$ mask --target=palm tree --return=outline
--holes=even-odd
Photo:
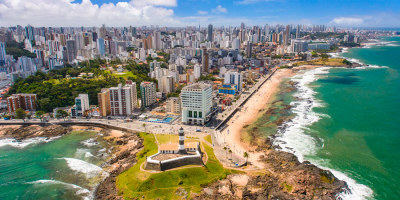
[[[227,147],[222,148],[225,150],[226,154],[226,159],[227,157],[227,150],[226,152],[227,148]]]
[[[36,111],[35,113],[36,117],[40,119],[41,123],[43,119],[43,115],[46,113],[43,111]]]
[[[142,125],[144,128],[146,133],[146,124],[144,123]]]
[[[244,156],[243,154],[244,158],[246,158],[246,163],[247,165],[249,154],[246,152],[244,152]]]
[[[63,118],[65,122],[65,118],[69,116],[69,113],[67,111],[60,109],[56,111],[56,117],[59,118]]]

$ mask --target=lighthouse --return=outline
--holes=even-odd
[[[184,135],[184,131],[182,127],[179,130],[179,144],[178,153],[181,154],[187,154],[184,143],[185,136]]]

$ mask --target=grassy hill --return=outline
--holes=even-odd
[[[194,193],[200,193],[203,186],[210,184],[218,180],[223,179],[228,175],[234,173],[241,173],[238,171],[225,169],[215,156],[212,148],[206,144],[202,143],[204,150],[208,157],[208,161],[204,167],[194,166],[190,168],[184,168],[157,173],[152,173],[140,170],[140,166],[145,162],[147,156],[157,153],[158,151],[154,136],[152,134],[140,133],[141,137],[144,138],[144,148],[137,156],[138,162],[131,168],[118,176],[116,182],[119,194],[123,196],[126,199],[144,198],[147,199],[182,199],[182,196],[178,195],[186,192],[189,196]]]

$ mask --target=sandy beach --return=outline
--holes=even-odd
[[[230,125],[220,133],[225,137],[226,146],[230,147],[237,155],[242,156],[244,152],[248,152],[249,156],[248,161],[253,164],[254,167],[260,168],[264,168],[264,163],[259,161],[260,155],[263,155],[263,152],[255,152],[256,147],[248,144],[241,141],[241,136],[244,126],[251,124],[267,109],[266,105],[272,101],[274,96],[279,90],[279,86],[284,79],[289,78],[295,75],[292,69],[278,69],[275,73],[259,90],[256,94],[252,96],[239,112],[236,113],[227,124]]]

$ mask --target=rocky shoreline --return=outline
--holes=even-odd
[[[260,156],[260,160],[267,166],[260,171],[248,172],[245,174],[233,174],[224,179],[203,187],[202,193],[193,195],[193,199],[328,199],[338,199],[338,195],[343,192],[349,191],[347,184],[343,181],[339,180],[330,172],[319,168],[307,162],[300,163],[294,154],[276,150],[272,143],[272,138],[266,138],[262,145],[258,144],[257,152],[263,152],[263,156]],[[102,140],[106,141],[113,145],[113,156],[104,163],[101,167],[110,174],[97,187],[94,193],[94,199],[113,199],[118,200],[123,199],[118,193],[116,186],[116,179],[118,175],[133,166],[136,162],[136,154],[143,148],[143,140],[135,134],[127,134],[120,131],[116,133],[112,130],[106,129],[97,129]],[[65,127],[57,125],[43,126],[23,126],[3,127],[0,133],[0,138],[13,138],[20,140],[37,137],[52,137],[64,135],[75,129],[74,127]],[[80,127],[88,129],[95,129],[92,127]]]
[[[143,147],[143,140],[135,134],[131,134],[129,135],[125,134],[120,137],[114,137],[110,135],[111,130],[103,130],[104,138],[109,141],[117,145],[117,150],[113,153],[113,157],[105,163],[104,163],[103,167],[109,174],[109,176],[99,184],[95,191],[95,199],[104,200],[118,200],[123,199],[122,196],[119,196],[116,186],[116,180],[117,176],[131,167],[137,163],[136,155]]]
[[[94,199],[102,199],[106,200],[115,199],[124,199],[118,195],[116,185],[116,177],[120,174],[136,164],[136,153],[142,149],[143,145],[143,140],[134,133],[128,133],[120,131],[86,126],[72,126],[50,125],[46,126],[32,125],[27,126],[17,125],[5,125],[0,127],[0,139],[15,139],[17,143],[27,139],[42,137],[49,139],[67,134],[75,130],[91,130],[99,132],[97,140],[103,140],[112,145],[113,152],[111,157],[104,163],[101,166],[105,171],[109,173],[109,176],[99,183],[94,192]]]
[[[57,125],[45,126],[32,125],[30,126],[23,126],[19,125],[13,126],[9,126],[5,125],[7,126],[1,126],[0,135],[0,139],[11,138],[12,138],[18,141],[21,141],[25,139],[40,137],[44,137],[49,138],[64,135],[71,131],[71,127],[66,127]]]
[[[221,180],[206,187],[202,190],[201,194],[196,195],[194,199],[255,199],[259,200],[276,199],[285,199],[289,200],[306,199],[320,199],[327,200],[340,199],[339,194],[349,192],[349,189],[346,182],[338,179],[329,171],[321,169],[307,161],[300,163],[294,154],[277,150],[273,147],[271,139],[267,138],[264,146],[259,146],[257,150],[264,152],[264,156],[260,156],[260,160],[266,165],[266,168],[259,171],[249,172],[245,174],[236,174],[228,176],[227,179]]]
[[[274,127],[279,128],[287,121],[292,119],[294,116],[288,113],[292,106],[284,104],[282,99],[276,99],[268,107],[260,117],[268,121],[272,115],[276,117],[268,126],[271,130],[271,135],[263,135],[259,129],[266,128],[256,123],[246,127],[247,133],[246,139],[252,142],[248,144],[256,149],[248,154],[260,154],[259,161],[263,163],[264,168],[260,170],[252,171],[245,168],[246,174],[237,174],[231,175],[224,179],[205,187],[200,194],[196,195],[195,199],[294,199],[325,199],[327,200],[340,199],[340,194],[350,192],[347,182],[337,179],[330,171],[321,169],[307,161],[301,163],[295,155],[291,153],[280,151],[280,147],[272,145],[276,134]],[[281,88],[280,93],[287,93],[296,90],[296,83],[289,81],[285,88]]]

